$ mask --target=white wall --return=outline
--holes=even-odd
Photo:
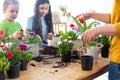
[[[67,10],[70,12],[71,12],[72,15],[76,15],[80,13],[87,12],[91,10],[95,10],[97,12],[109,12],[111,11],[111,7],[112,3],[113,0],[50,0],[52,8],[52,11],[60,11],[59,9],[59,5],[63,5],[67,6]],[[33,9],[35,1],[36,0],[19,0],[20,4],[20,9],[18,17],[16,20],[22,25],[25,30],[25,28],[27,23],[27,19],[28,17],[33,15]],[[2,10],[2,5],[4,0],[0,0],[0,21],[3,17]]]

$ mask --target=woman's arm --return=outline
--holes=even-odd
[[[86,19],[93,18],[100,21],[107,23],[110,23],[110,14],[108,13],[100,13],[90,12],[88,13],[82,13],[77,16],[78,17],[80,17],[82,14],[85,18]]]
[[[110,23],[110,14],[108,13],[89,13],[90,17],[95,19],[106,23]]]

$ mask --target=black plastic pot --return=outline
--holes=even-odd
[[[10,66],[10,70],[8,70],[7,75],[7,77],[12,79],[17,78],[20,76],[20,64],[16,64],[12,66]]]
[[[66,54],[64,52],[61,56],[61,62],[70,62],[71,58],[71,53],[70,52]]]
[[[81,57],[81,64],[82,70],[87,71],[92,70],[93,64],[93,58],[94,60],[93,56],[88,55],[84,55],[82,56]]]
[[[29,61],[27,60],[21,60],[20,69],[22,71],[27,70],[27,65]]]
[[[109,55],[109,51],[110,45],[104,45],[104,46],[101,50],[101,57],[106,58],[108,58]]]
[[[0,80],[5,80],[5,75],[3,71],[0,71]]]

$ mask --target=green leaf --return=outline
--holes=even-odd
[[[3,64],[4,64],[1,58],[0,60],[0,71],[4,70],[3,69]]]
[[[82,26],[77,19],[78,18],[76,18],[72,16],[71,16],[76,23],[77,25],[80,29],[80,31],[84,32],[85,30],[83,26],[82,28]]]
[[[93,25],[94,24],[101,24],[99,22],[93,21],[95,22],[91,22],[87,27],[87,29],[90,29]]]
[[[87,28],[86,21],[84,21],[83,26],[84,24],[84,28],[83,32],[85,32]]]
[[[7,62],[6,67],[5,65],[4,70],[9,70],[10,64],[10,62]]]

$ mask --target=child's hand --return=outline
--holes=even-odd
[[[15,38],[22,38],[23,32],[23,30],[18,30],[12,34],[12,37]]]
[[[26,39],[24,35],[21,39],[22,42],[26,42]]]

